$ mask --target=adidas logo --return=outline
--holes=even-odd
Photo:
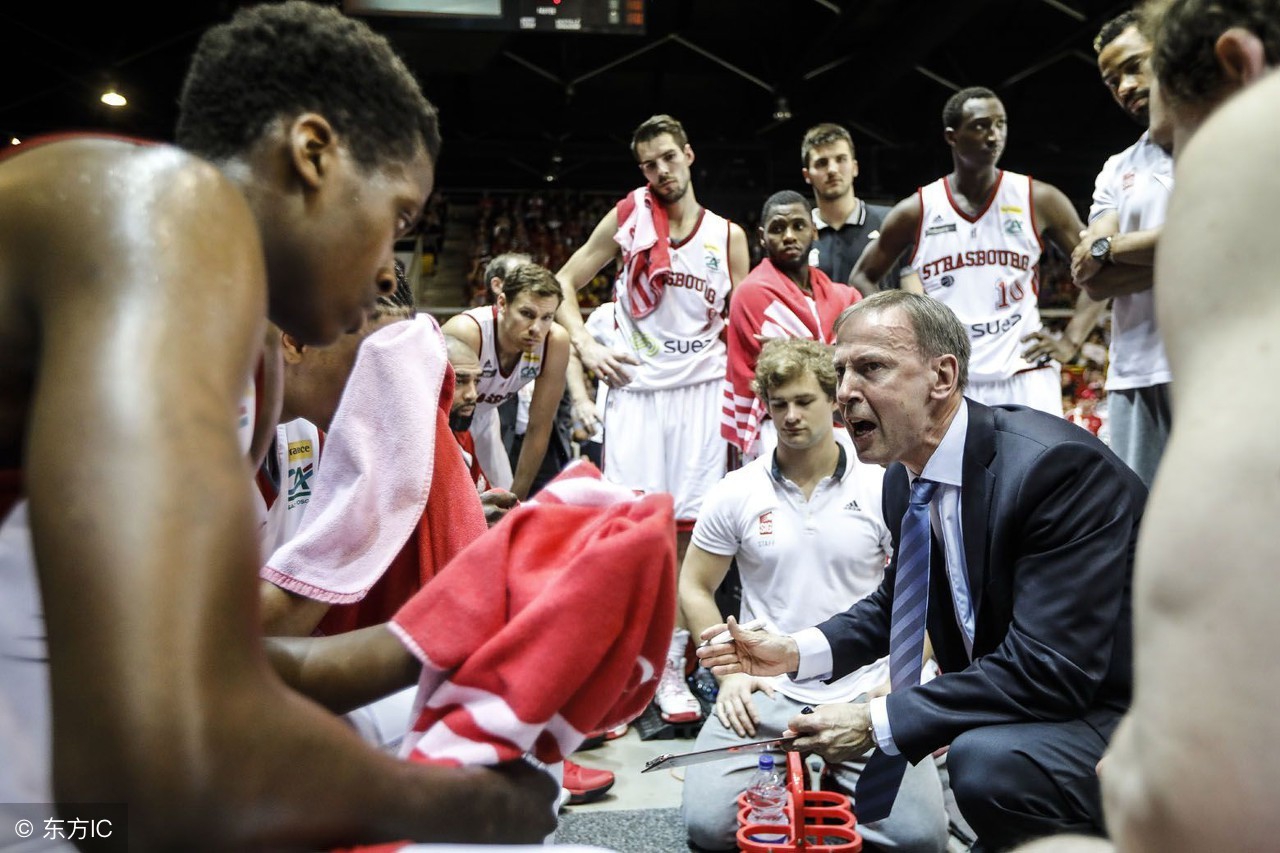
[[[856,500],[852,500],[846,504],[843,509],[846,511],[860,511],[860,508]]]

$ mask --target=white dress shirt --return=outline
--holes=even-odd
[[[967,654],[971,657],[975,630],[974,609],[969,587],[962,529],[961,496],[963,457],[969,419],[967,399],[960,407],[935,451],[919,476],[939,484],[930,508],[932,530],[942,541],[945,553],[945,562],[954,605],[954,614],[964,640]],[[799,666],[793,677],[797,680],[830,677],[833,667],[833,654],[827,638],[815,626],[793,633],[799,652]],[[889,755],[898,755],[887,713],[885,696],[870,701],[870,710],[875,737],[879,748]]]

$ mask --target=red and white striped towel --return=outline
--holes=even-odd
[[[402,752],[414,760],[450,764],[494,764],[529,754],[546,765],[562,760],[580,745],[589,732],[618,725],[637,716],[653,698],[675,620],[676,586],[672,498],[664,493],[642,496],[604,481],[589,463],[576,463],[456,557],[440,574],[399,612],[390,626],[424,664],[410,732]]]
[[[632,318],[641,319],[654,311],[661,300],[666,281],[670,273],[669,223],[666,211],[647,186],[633,191],[616,204],[619,227],[614,238],[622,250],[626,297],[625,302]]]

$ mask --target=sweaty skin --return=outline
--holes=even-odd
[[[368,748],[339,721],[284,687],[268,667],[258,632],[251,470],[236,437],[236,407],[263,348],[269,260],[264,243],[303,233],[309,216],[332,228],[358,179],[340,142],[320,117],[304,116],[269,130],[246,158],[245,170],[260,179],[245,193],[221,171],[176,149],[98,140],[64,141],[22,152],[0,165],[0,465],[25,470],[35,554],[46,619],[50,660],[55,794],[63,802],[129,802],[135,849],[316,849],[351,842],[415,838],[437,840],[532,840],[550,829],[552,784],[531,771],[443,770],[399,763]],[[361,197],[360,245],[324,281],[346,274],[347,299],[290,314],[292,330],[315,342],[333,338],[377,293],[375,270],[395,233],[380,190]],[[402,177],[385,179],[420,207],[430,190],[433,166],[423,151]],[[296,273],[283,279],[301,302],[317,298]],[[67,452],[68,425],[75,426],[76,453]],[[327,772],[316,773],[308,760],[322,757]]]

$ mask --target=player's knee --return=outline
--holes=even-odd
[[[686,783],[682,800],[682,815],[689,840],[700,849],[710,851],[720,851],[735,850],[737,825],[736,802],[732,799],[726,803],[715,801],[704,792],[692,791]]]

